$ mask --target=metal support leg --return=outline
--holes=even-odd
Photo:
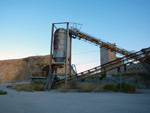
[[[67,48],[68,43],[69,33],[69,23],[67,23],[67,30],[66,43],[66,57],[65,70],[65,84],[67,84],[67,73],[68,61],[68,46]]]
[[[101,46],[100,48],[100,66],[101,64]]]
[[[69,74],[71,77],[71,56],[72,44],[72,38],[70,36],[70,52],[69,65]]]
[[[122,91],[122,66],[120,66],[120,91]]]
[[[49,75],[52,74],[52,55],[53,43],[53,36],[54,32],[53,34],[54,30],[54,24],[52,24],[52,32],[51,39],[51,43],[50,56],[50,62],[49,71]]]
[[[51,84],[52,80],[53,82],[52,78],[54,78],[50,75],[52,75],[52,55],[53,41],[53,36],[54,28],[54,24],[52,24],[52,29],[51,38],[51,42],[50,55],[50,60],[49,69],[49,73],[47,78],[47,82],[45,86],[45,89],[49,88],[47,89],[50,90],[52,82]]]

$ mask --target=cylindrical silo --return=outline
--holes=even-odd
[[[54,42],[53,53],[53,57],[56,63],[57,62],[64,62],[64,61],[66,57],[66,53],[68,50],[67,58],[71,57],[70,56],[70,37],[67,38],[69,38],[67,42],[67,49],[68,49],[66,52],[66,45],[67,31],[66,29],[60,28],[59,30],[58,28],[55,32],[54,37]]]

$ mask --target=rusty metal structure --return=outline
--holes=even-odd
[[[86,78],[92,77],[96,75],[97,74],[105,72],[133,62],[137,61],[144,62],[144,60],[149,58],[150,56],[150,48],[147,48],[135,53],[133,53],[131,52],[116,46],[117,45],[107,42],[101,40],[86,34],[86,33],[81,32],[76,26],[79,24],[73,23],[73,27],[68,26],[71,24],[68,22],[64,22],[62,23],[53,23],[52,26],[51,40],[50,55],[49,75],[47,77],[47,81],[45,87],[45,89],[50,89],[52,85],[56,85],[62,83],[67,83],[67,81],[70,83],[85,79]],[[95,45],[99,47],[103,47],[107,49],[123,55],[125,55],[125,56],[121,58],[107,63],[93,68],[83,72],[79,73],[74,76],[71,75],[71,70],[73,70],[74,71],[71,65],[71,52],[72,38],[82,40],[90,43]],[[54,78],[59,75],[65,76],[65,78],[60,80],[58,83],[58,81],[54,81]],[[64,66],[65,70],[65,73],[57,73],[57,69],[59,68],[63,68]],[[62,25],[62,24],[67,26],[64,28],[57,28],[57,25]],[[54,59],[54,63],[53,61],[52,59]]]
[[[107,42],[103,41],[99,39],[98,39],[86,34],[87,33],[84,33],[76,29],[72,30],[74,29],[70,29],[69,31],[71,35],[72,38],[79,39],[80,40],[81,39],[85,41],[89,41],[88,42],[100,47],[102,47],[112,50],[110,51],[114,51],[123,55],[128,55],[132,53],[133,52],[130,52],[126,50],[116,46],[117,45]]]
[[[59,75],[65,76],[65,80],[67,84],[67,79],[68,75],[71,75],[71,38],[69,36],[69,23],[67,22],[63,22],[65,23],[53,23],[52,26],[51,42],[50,55],[50,61],[49,70],[49,74],[47,78],[47,83],[46,81],[45,89],[50,89],[54,80],[54,77],[57,77]],[[57,73],[57,68],[62,68],[65,67],[65,73]],[[66,26],[66,28],[61,28],[57,29],[56,26],[56,24],[65,24]],[[56,60],[54,61],[56,62],[52,62],[52,59]],[[69,74],[68,71],[68,65],[69,67]],[[54,33],[55,28],[56,30]]]
[[[107,63],[93,68],[77,74],[76,76],[68,77],[67,80],[70,84],[71,83],[76,82],[81,80],[85,80],[84,79],[96,76],[98,74],[103,73],[108,71],[119,67],[125,65],[135,62],[139,61],[143,63],[144,62],[146,61],[144,60],[150,59],[150,47],[145,49],[143,50],[145,51],[142,50],[129,55],[125,56],[121,58]],[[53,85],[57,85],[63,83],[64,83],[64,79],[63,79],[59,81],[54,83]]]

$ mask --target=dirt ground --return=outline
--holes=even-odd
[[[138,90],[139,93],[133,94],[129,94],[118,92],[113,92],[87,93],[69,92],[65,93],[61,93],[56,90],[51,90],[50,92],[46,91],[40,92],[39,91],[33,92],[26,92],[24,91],[18,92],[9,88],[5,87],[9,84],[0,84],[0,89],[7,91],[9,93],[6,95],[0,95],[0,113],[150,113],[150,90]]]

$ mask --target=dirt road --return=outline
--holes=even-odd
[[[141,91],[144,93],[133,94],[119,93],[113,92],[93,93],[79,93],[75,92],[61,93],[55,90],[53,90],[49,92],[23,92],[25,91],[18,92],[14,90],[3,87],[5,86],[0,85],[0,89],[2,89],[8,92],[8,94],[6,95],[0,95],[0,113],[150,113],[150,90],[145,90]]]

